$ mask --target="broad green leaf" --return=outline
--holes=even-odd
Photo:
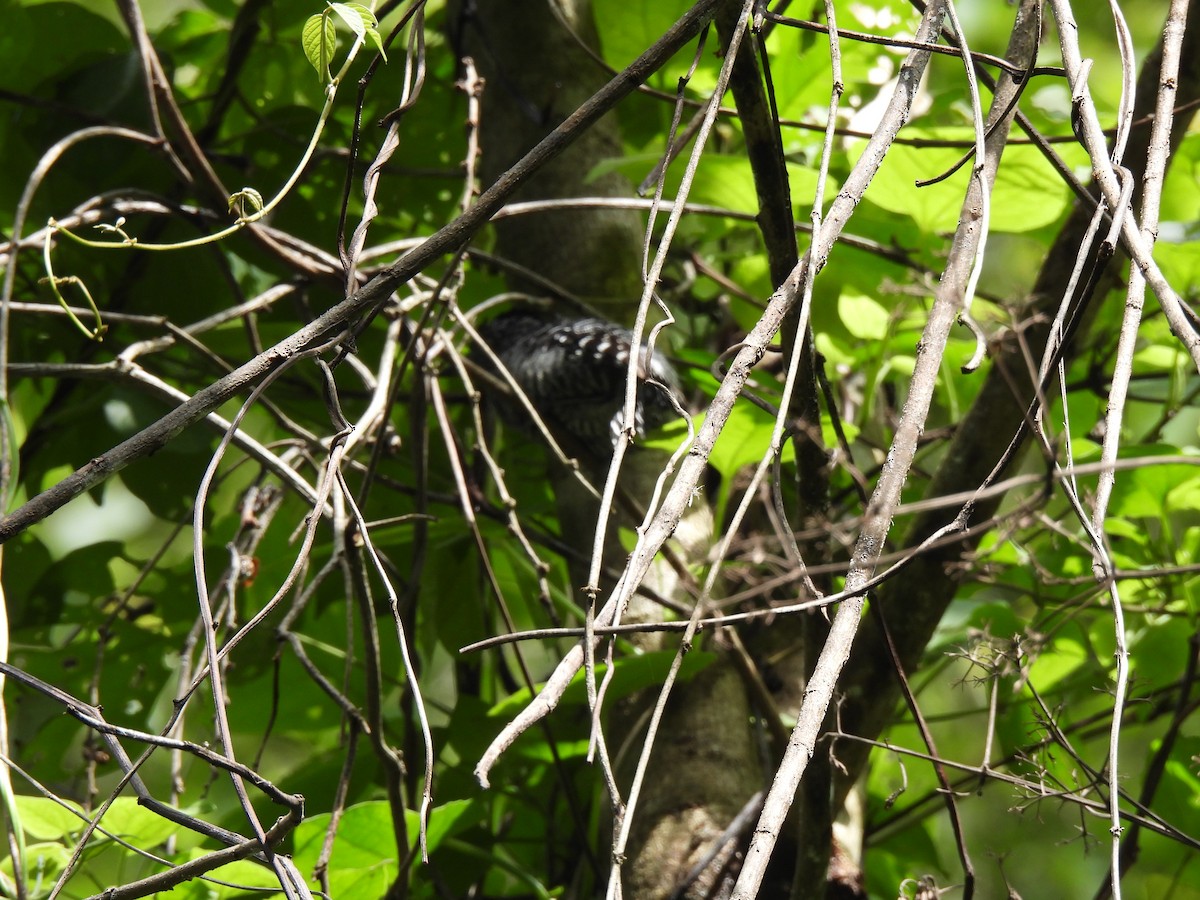
[[[1180,366],[1186,355],[1178,345],[1171,346],[1159,344],[1155,344],[1141,349],[1134,355],[1134,365],[1139,368],[1149,368],[1170,371]]]
[[[58,842],[35,842],[25,845],[25,872],[27,879],[31,875],[43,885],[43,890],[40,894],[31,892],[31,897],[44,897],[48,895],[49,888],[69,863],[74,849]],[[12,884],[13,870],[11,855],[6,855],[0,863],[0,883]],[[82,893],[69,896],[84,896]]]
[[[1153,456],[1176,453],[1176,449],[1164,445],[1154,446],[1143,445],[1136,448],[1136,456],[1147,458],[1144,464],[1132,469],[1121,470],[1117,473],[1110,504],[1110,516],[1158,518],[1164,514],[1170,492],[1200,475],[1198,467],[1176,464],[1156,465]]]
[[[1187,806],[1194,812],[1200,810],[1200,777],[1183,761],[1179,757],[1186,757],[1187,750],[1191,748],[1193,761],[1200,753],[1200,739],[1189,736],[1187,740],[1180,745],[1180,752],[1176,754],[1177,758],[1168,763],[1167,771],[1170,778],[1178,782],[1184,789],[1179,791],[1176,796],[1180,800],[1184,800]]]
[[[1006,232],[1025,232],[1051,225],[1064,215],[1073,198],[1071,191],[1036,148],[1026,145],[1010,145],[1005,150],[991,197],[990,224],[992,230]],[[1077,161],[1080,155],[1069,146],[1059,151],[1069,163]]]
[[[76,803],[69,801],[65,804],[69,809],[62,804],[43,797],[16,795],[15,800],[24,830],[31,838],[49,841],[61,841],[79,833],[86,827],[87,821],[70,810],[75,810],[82,813],[82,808]]]
[[[758,462],[769,449],[775,421],[768,413],[748,403],[740,402],[735,404],[708,461],[726,479],[730,481],[742,466]],[[792,458],[791,442],[785,442],[782,455],[785,461]]]
[[[428,852],[432,855],[447,838],[457,834],[477,823],[482,814],[479,805],[475,800],[467,799],[448,801],[434,807],[430,812],[427,834]],[[406,820],[411,842],[415,848],[419,833],[419,812],[412,810],[406,810]]]
[[[1193,513],[1200,511],[1200,475],[1185,479],[1170,489],[1166,498],[1166,508],[1172,512]]]
[[[390,806],[384,800],[357,803],[345,810],[334,839],[331,878],[335,872],[340,890],[335,890],[335,896],[381,896],[396,874],[396,851]],[[434,854],[445,840],[478,823],[482,814],[476,800],[460,799],[439,804],[430,811],[427,839],[430,855]],[[298,828],[296,835],[296,859],[302,870],[314,866],[331,819],[327,813],[306,819]],[[414,810],[405,810],[405,825],[410,848],[416,850],[419,840],[419,813]],[[365,893],[371,885],[383,885],[383,892]]]
[[[203,885],[205,900],[243,900],[250,896],[263,896],[257,891],[278,893],[279,889],[279,879],[271,869],[258,863],[247,860],[237,860],[213,870],[209,874],[214,881]],[[211,849],[194,848],[189,855],[190,860],[204,857]],[[248,895],[247,889],[255,892]],[[218,881],[229,883],[221,885]]]
[[[1131,650],[1138,679],[1148,687],[1172,685],[1186,668],[1188,656],[1191,651],[1189,644],[1194,630],[1192,625],[1184,619],[1174,618],[1166,618],[1153,624],[1147,623],[1140,633],[1133,635]]]
[[[850,290],[844,290],[838,300],[839,314],[848,331],[855,337],[865,340],[877,341],[883,339],[887,334],[890,316],[887,310],[873,298]]]
[[[390,809],[384,801],[369,801],[346,808],[334,840],[330,871],[331,888],[334,897],[379,897],[385,894],[398,873],[397,851]],[[296,830],[295,858],[302,871],[310,871],[317,861],[330,821],[328,813],[307,818]]]
[[[523,758],[531,760],[538,760],[549,764],[554,763],[558,760],[579,759],[585,757],[591,746],[591,741],[587,737],[575,740],[557,740],[552,744],[545,742],[529,743],[522,745],[520,752]]]
[[[965,148],[929,147],[896,144],[891,148],[866,194],[866,199],[880,207],[911,218],[922,231],[948,233],[956,229],[970,176],[971,164],[967,163],[951,177],[932,185],[918,188],[916,181],[932,179],[946,172],[962,158]],[[1053,223],[1063,215],[1071,199],[1071,192],[1035,148],[1015,144],[1006,148],[991,197],[990,210],[990,228],[995,231],[1021,232],[1037,229]],[[911,129],[903,131],[905,137],[939,141],[952,140],[970,142],[974,133],[966,129]],[[865,146],[865,141],[853,147],[851,154],[856,160]]]
[[[100,824],[105,831],[138,846],[155,846],[163,843],[178,831],[179,826],[137,803],[136,799],[129,797],[120,797],[107,810]]]
[[[1154,246],[1154,257],[1160,264],[1165,275],[1176,290],[1185,294],[1194,294],[1200,287],[1200,240],[1196,240],[1194,235],[1179,235],[1184,241],[1178,243],[1160,239]]]
[[[840,340],[827,332],[821,332],[816,335],[815,341],[817,349],[825,358],[828,366],[849,365],[855,363],[857,358],[845,344],[844,340]]]
[[[1200,217],[1200,193],[1197,189],[1200,175],[1200,136],[1194,130],[1181,141],[1178,148],[1172,154],[1162,198],[1161,216],[1164,222],[1195,223]],[[1179,290],[1184,285],[1173,285]],[[1158,249],[1156,245],[1155,256],[1157,260]]]
[[[335,25],[327,14],[316,14],[306,20],[302,33],[302,45],[306,58],[317,72],[319,80],[330,81],[329,65],[337,44]]]
[[[624,68],[663,35],[692,4],[687,0],[598,0],[593,0],[592,9],[604,57],[613,67]]]
[[[1042,649],[1030,668],[1028,680],[1039,693],[1044,695],[1091,659],[1090,651],[1078,641],[1070,637],[1064,636],[1056,640],[1049,646]]]
[[[1023,624],[1015,612],[1011,603],[998,603],[994,602],[981,604],[971,611],[968,621],[973,627],[982,629],[986,628],[991,635],[1002,640],[1021,632]]]
[[[870,896],[879,897],[905,896],[897,893],[897,888],[904,880],[913,878],[914,873],[925,873],[936,866],[939,858],[938,845],[933,839],[931,822],[925,821],[912,828],[905,829],[888,840],[884,848],[872,848],[867,874]],[[879,804],[904,783],[905,774],[889,768],[890,778],[879,787],[872,786],[871,793],[873,802]]]
[[[824,442],[827,447],[832,447],[838,444],[839,438],[834,426],[832,417],[827,414],[822,414],[822,434]],[[847,421],[841,421],[840,426],[843,434],[848,442],[852,444],[859,437],[861,430],[855,423]]]

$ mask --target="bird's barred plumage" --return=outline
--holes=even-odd
[[[557,430],[601,451],[609,451],[623,427],[622,411],[633,336],[628,329],[598,318],[548,319],[516,310],[499,316],[480,327],[480,334],[507,369],[553,432]],[[634,429],[639,437],[678,416],[672,397],[680,398],[679,377],[660,351],[653,354],[642,344],[638,364],[638,387]],[[500,415],[507,423],[529,430],[528,414],[518,402],[508,399],[494,402]],[[596,445],[602,439],[607,446]]]

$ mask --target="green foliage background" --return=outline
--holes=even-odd
[[[1012,494],[913,680],[942,757],[967,767],[955,780],[984,897],[1008,884],[1026,898],[1091,895],[1107,877],[1107,825],[1097,809],[1112,699],[1114,628],[1081,531],[1062,495],[1031,483]],[[423,394],[425,379],[441,379],[461,446],[474,440],[468,402],[452,368],[405,368],[365,513],[397,586],[433,734],[436,765],[427,864],[413,863],[403,880],[411,897],[583,897],[600,876],[608,836],[599,775],[586,762],[589,717],[583,685],[569,693],[546,731],[527,733],[482,792],[471,771],[484,747],[526,697],[511,650],[461,654],[459,648],[505,630],[460,508],[447,446]],[[298,289],[269,307],[138,359],[158,377],[190,395],[342,299],[341,280],[293,271],[243,232],[217,245],[160,254],[56,245],[55,271],[85,279],[109,328],[103,344],[86,340],[54,309],[37,246],[21,249],[16,285],[11,323],[8,410],[20,450],[8,511],[155,420],[173,406],[111,365],[123,348],[215,314],[283,282]],[[108,721],[154,733],[166,723],[197,636],[190,510],[219,433],[198,425],[3,547],[11,664],[103,709]],[[1125,456],[1140,463],[1119,473],[1106,533],[1121,572],[1135,679],[1124,732],[1125,790],[1138,797],[1159,770],[1142,815],[1151,827],[1126,882],[1126,897],[1200,897],[1200,726],[1196,695],[1200,470],[1196,466],[1198,373],[1149,304],[1126,421]],[[904,132],[854,218],[850,231],[881,252],[841,244],[816,285],[813,331],[845,416],[854,465],[872,478],[888,445],[968,171],[928,189],[912,186],[956,160],[971,137],[960,61],[944,57],[930,71],[927,107]],[[305,795],[307,817],[283,849],[311,876],[327,834],[334,834],[326,884],[334,897],[382,897],[401,872],[380,760],[278,637],[279,611],[232,654],[227,702],[237,755],[287,792]],[[224,182],[270,195],[290,174],[316,124],[325,92],[299,47],[311,3],[257,4],[251,34],[236,2],[144,2],[141,8],[180,105]],[[28,175],[53,143],[92,123],[152,129],[139,61],[115,8],[105,3],[1,1],[0,219],[8,235]],[[737,120],[723,118],[690,200],[744,215],[687,216],[667,280],[680,326],[665,335],[696,397],[714,393],[710,364],[756,320],[772,286],[754,221],[757,199]],[[92,734],[54,701],[9,679],[6,700],[29,897],[43,897],[69,860],[86,817],[117,788],[120,774]],[[455,217],[461,195],[466,109],[440,3],[430,3],[426,28],[428,74],[419,102],[404,114],[400,152],[386,168],[371,241],[384,265],[398,254],[388,243],[424,237]],[[867,775],[865,876],[871,897],[893,897],[926,876],[945,886],[962,877],[937,786],[915,729],[899,716]],[[213,206],[154,149],[105,136],[66,150],[34,196],[23,236],[104,192],[138,193],[186,208],[175,216],[128,215],[124,229],[144,243],[187,240],[229,223],[194,210]],[[360,54],[297,188],[269,219],[276,231],[334,256],[348,164],[350,228],[362,213],[361,180],[404,79],[401,38],[365,92],[359,155],[351,162],[356,83],[373,54]],[[1004,158],[977,317],[989,335],[1017,326],[1022,302],[1073,198],[1034,149],[1014,146]],[[82,897],[147,876],[175,864],[216,846],[136,806],[126,792],[109,808],[60,897]],[[1080,464],[1098,458],[1096,438],[1122,308],[1120,291],[1096,300],[1095,320],[1066,369],[1067,410],[1054,399],[1046,419]],[[362,632],[339,577],[323,580],[292,627],[314,665],[354,703],[363,703]],[[309,453],[296,467],[316,482],[312,441],[334,433],[315,366],[292,367],[243,426],[263,444]],[[1181,296],[1200,291],[1198,134],[1189,134],[1168,177],[1157,258]],[[554,554],[555,513],[540,461],[517,435],[501,435],[509,486],[549,568],[550,604],[569,622],[581,618],[563,561]],[[825,37],[778,27],[768,42],[781,119],[820,125],[829,90]],[[387,738],[404,753],[408,840],[415,845],[422,776],[420,735],[387,601],[378,601]],[[308,505],[290,491],[254,553],[258,572],[237,580],[225,629],[243,623],[273,595],[294,562]],[[478,523],[489,564],[517,630],[547,625],[534,565],[515,545],[491,494]],[[229,453],[204,506],[204,561],[212,581],[227,565],[247,489],[270,480],[238,451]],[[603,60],[620,68],[654,41],[689,4],[595,0]],[[958,374],[975,341],[961,329],[952,342],[909,499],[919,500],[951,429],[974,399],[982,379]],[[639,181],[663,151],[671,104],[638,95],[620,108],[625,156],[611,162]],[[740,405],[710,462],[722,478],[714,501],[720,521],[740,470],[768,449],[771,417]],[[194,816],[244,834],[247,826],[226,777],[187,757],[175,803]],[[896,51],[842,42],[850,112],[876,99]],[[277,883],[267,868],[244,860],[175,889],[182,898],[250,896]],[[810,215],[821,132],[783,128],[798,222]],[[1069,92],[1061,78],[1042,77],[1021,106],[1045,134],[1070,137]],[[1113,46],[1099,17],[1081,17],[1097,91],[1111,119],[1119,90]],[[1002,54],[1011,15],[1006,4],[975,2],[961,9],[975,48]],[[456,302],[466,310],[504,290],[499,273],[477,257],[468,259]],[[671,654],[619,661],[613,699],[660,682]],[[777,551],[756,558],[763,534],[751,535],[730,576],[752,586],[786,569]],[[847,542],[859,504],[846,467],[833,472],[835,541]],[[571,641],[526,642],[522,662],[540,681]],[[185,736],[212,741],[212,696],[203,687],[190,703]],[[1140,3],[1132,22],[1142,54],[1156,38],[1165,3]],[[171,796],[170,756],[155,752],[140,772],[155,796]],[[369,399],[363,379],[339,368],[340,399],[351,421]],[[839,141],[826,195],[838,189],[863,143],[851,136]],[[706,98],[720,62],[710,50],[687,86],[689,99]],[[377,322],[359,337],[357,353],[369,368],[380,358],[384,328]],[[670,93],[692,58],[685,50],[650,83]],[[323,528],[306,569],[311,577],[334,552]],[[908,3],[880,0],[901,30],[917,20]],[[725,276],[689,282],[688,252]],[[769,369],[753,385],[769,401],[780,389]],[[1058,148],[1085,175],[1086,155],[1069,141]],[[995,744],[983,759],[990,702],[995,704]],[[968,770],[983,763],[1012,780],[986,780]],[[1046,462],[1033,453],[1022,471],[1043,474]],[[712,661],[708,652],[688,656],[690,671]],[[399,17],[390,8],[380,21],[385,36]],[[256,798],[264,823],[281,814]],[[342,801],[346,812],[331,832],[331,810]],[[412,451],[428,440],[427,469]],[[12,857],[0,867],[11,892]]]

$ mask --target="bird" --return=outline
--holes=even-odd
[[[612,452],[624,427],[623,411],[629,363],[634,341],[632,332],[616,323],[595,317],[549,317],[523,310],[510,310],[486,322],[477,331],[556,436],[564,435],[601,456]],[[678,417],[683,402],[679,377],[664,355],[640,344],[637,368],[638,383],[633,428],[635,437],[641,437]],[[493,391],[488,398],[504,422],[527,433],[534,430],[527,409],[512,397],[498,398]],[[486,369],[495,373],[495,365],[480,350],[471,354]]]

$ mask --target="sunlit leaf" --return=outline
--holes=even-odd
[[[302,45],[306,58],[316,71],[319,79],[326,81],[330,80],[329,66],[337,45],[336,30],[331,18],[324,14],[316,14],[306,20],[302,34]]]

